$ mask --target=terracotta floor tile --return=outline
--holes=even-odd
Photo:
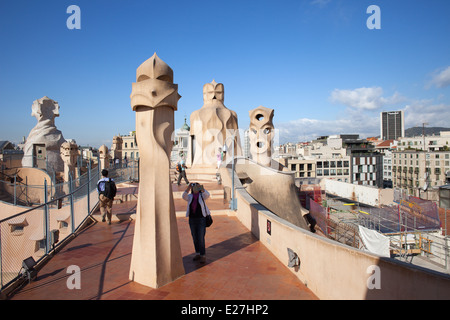
[[[242,225],[236,217],[216,214],[213,226],[207,229],[206,242],[207,263],[203,264],[192,261],[194,250],[187,217],[178,217],[177,221],[181,242],[181,247],[186,274],[177,280],[158,289],[153,289],[128,280],[134,229],[134,221],[114,222],[111,226],[99,221],[83,231],[55,255],[38,273],[37,279],[15,293],[12,300],[31,300],[35,299],[46,300],[70,299],[79,300],[96,299],[113,300],[194,300],[205,299],[209,300],[300,299],[318,299],[315,295],[295,277],[287,267],[283,264]],[[66,283],[69,276],[66,271],[69,265],[78,265],[81,269],[81,290],[69,290]],[[115,211],[133,210],[134,203],[121,206],[114,206]]]

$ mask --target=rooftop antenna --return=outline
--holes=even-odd
[[[426,125],[430,124],[425,122],[423,124],[422,122],[422,127],[423,143],[423,151],[427,151],[425,149],[425,125]]]
[[[423,148],[425,160],[425,171],[424,182],[423,191],[426,192],[428,188],[428,181],[429,174],[427,171],[427,159],[425,145],[425,125],[428,125],[428,123],[424,122],[423,124],[422,122],[422,126],[423,144]]]

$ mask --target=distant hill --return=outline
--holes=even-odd
[[[431,135],[439,135],[441,131],[450,131],[450,128],[440,127],[424,127],[424,132],[426,136]],[[405,137],[407,137],[422,136],[423,132],[423,128],[421,127],[411,127],[413,128],[406,129],[405,132]]]

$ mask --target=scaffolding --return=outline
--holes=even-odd
[[[390,238],[390,252],[392,257],[407,261],[416,256],[424,259],[442,269],[449,271],[450,256],[449,241],[447,234],[447,228],[442,228],[437,205],[433,202],[411,197],[403,197],[395,205],[378,208],[367,206],[359,202],[328,195],[321,203],[317,203],[313,198],[308,198],[310,212],[323,232],[325,236],[341,243],[360,249],[364,249],[359,233],[359,226],[374,230]],[[447,208],[443,216],[447,217]]]

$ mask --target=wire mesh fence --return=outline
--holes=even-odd
[[[5,195],[1,200],[16,206],[24,206],[22,212],[0,220],[0,286],[1,290],[23,275],[23,264],[26,259],[31,257],[37,264],[66,239],[75,233],[84,223],[95,208],[98,202],[97,182],[101,177],[100,169],[97,164],[91,168],[90,160],[82,170],[78,169],[78,177],[73,179],[69,176],[69,181],[56,184],[53,178],[43,179],[41,184],[30,184],[24,179],[16,179],[21,176],[17,172],[13,179],[0,181],[0,193]],[[139,160],[133,160],[108,168],[109,176],[117,183],[129,181],[139,181]]]
[[[23,275],[23,261],[31,256],[38,263],[68,237],[75,233],[93,211],[97,204],[98,198],[96,185],[99,178],[99,167],[94,168],[88,168],[88,171],[77,179],[57,185],[47,184],[47,179],[42,186],[27,186],[29,192],[39,190],[42,197],[41,204],[33,203],[30,208],[0,221],[0,284],[2,289]]]
[[[81,197],[85,195],[86,183],[88,178],[87,169],[78,169],[74,172],[74,176],[70,181],[57,183],[56,178],[44,170],[36,169],[42,173],[37,178],[29,179],[27,175],[28,168],[14,168],[0,173],[0,200],[20,206],[37,206],[45,202],[45,196],[49,200],[62,197],[70,193],[70,190],[75,190],[75,198]],[[139,160],[131,160],[125,163],[107,168],[109,172],[109,176],[117,182],[130,181],[139,181]],[[47,180],[47,195],[44,194],[44,180]],[[87,167],[91,166],[91,162],[87,162]],[[96,163],[92,167],[97,168]],[[33,175],[36,176],[36,170]]]

